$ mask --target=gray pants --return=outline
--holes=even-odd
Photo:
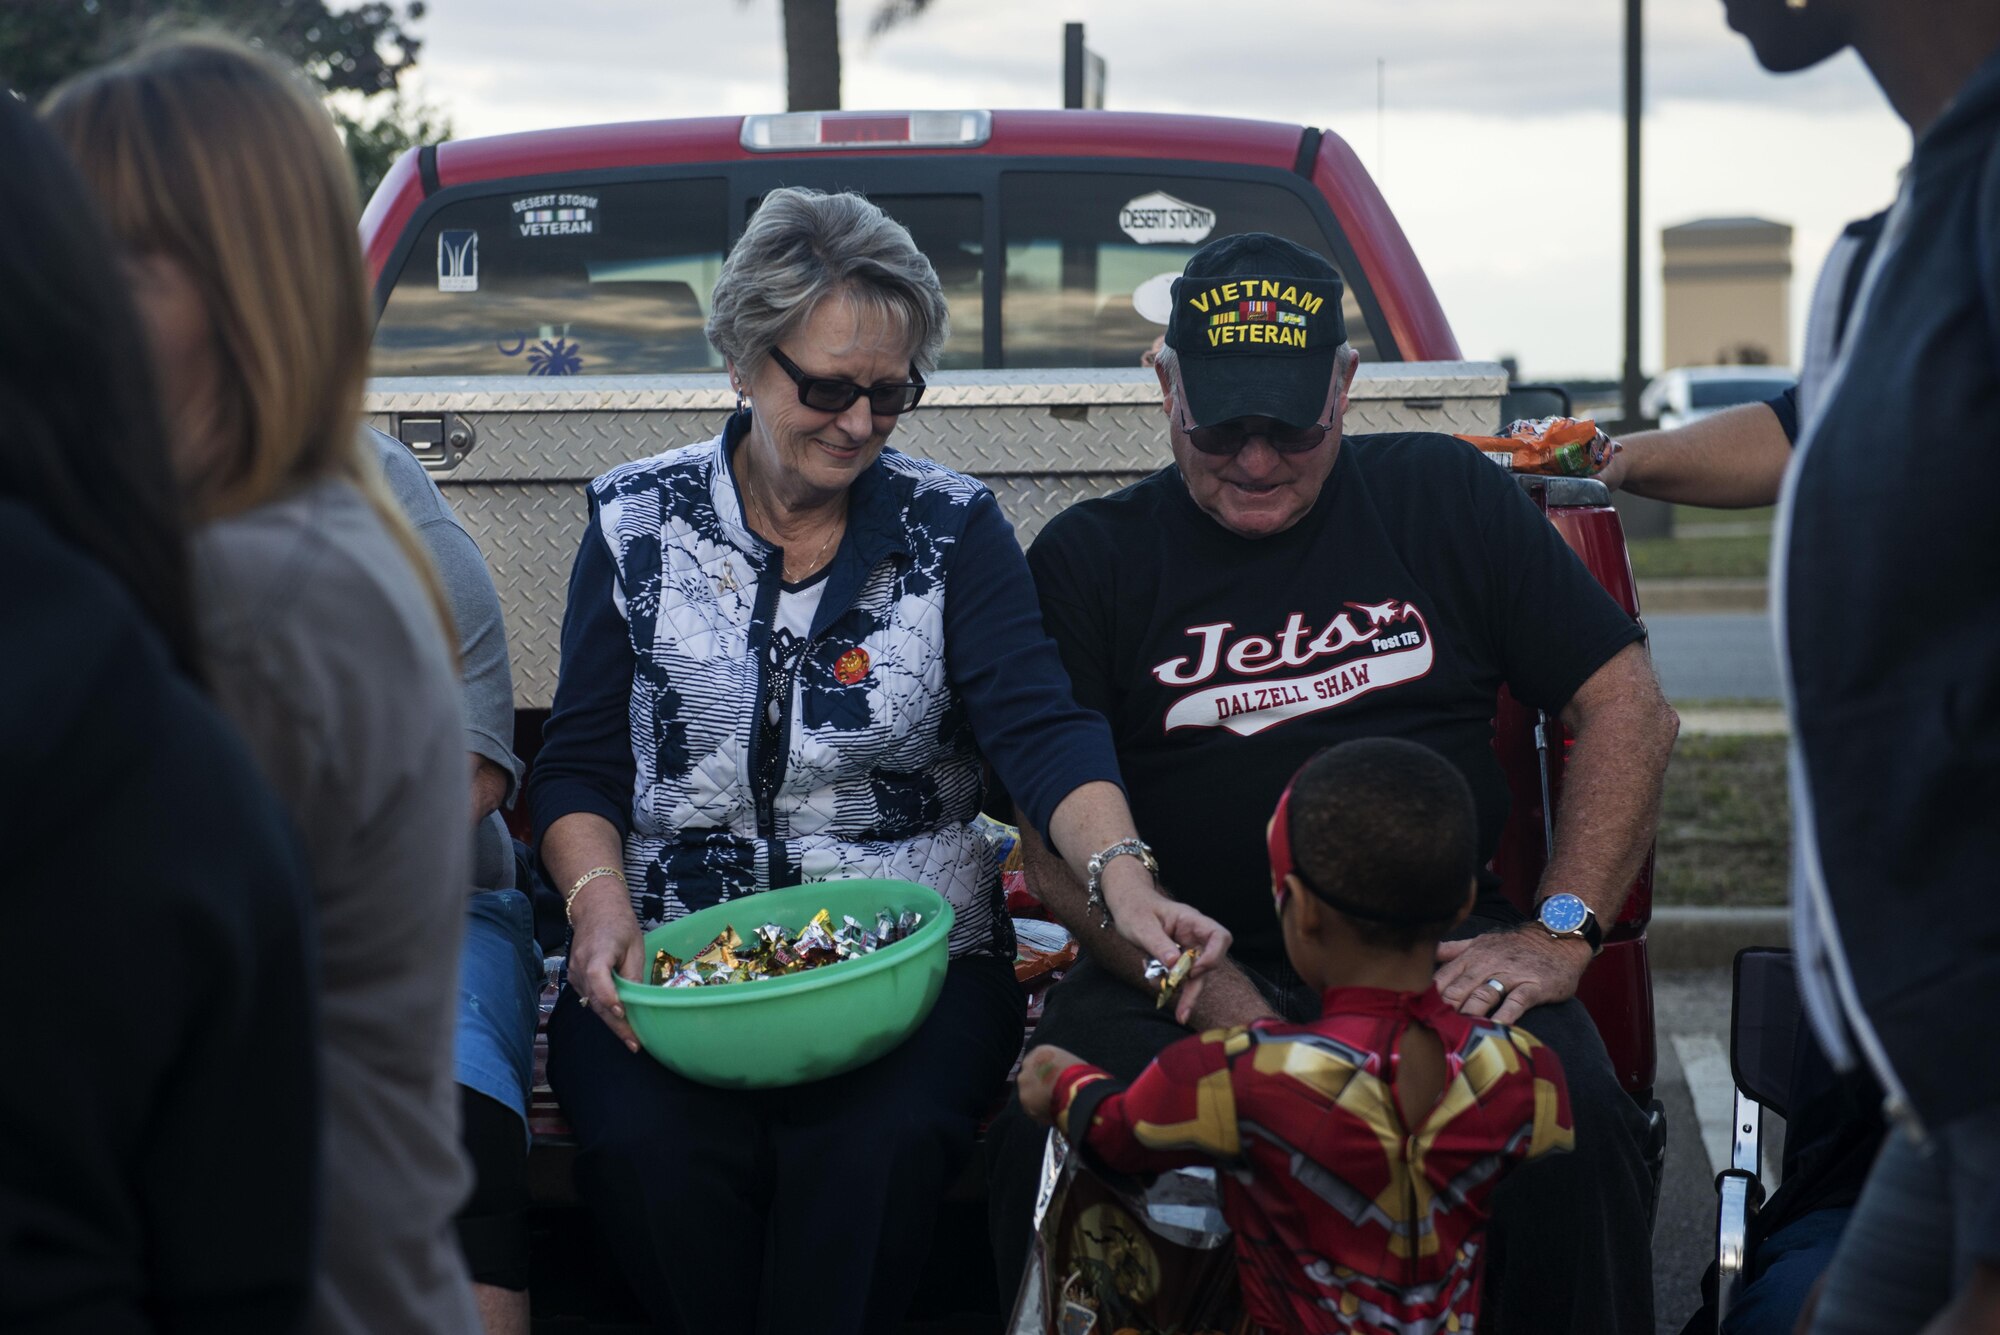
[[[2000,1202],[2000,1108],[1991,1108],[1933,1129],[1927,1144],[1920,1145],[1899,1128],[1892,1131],[1866,1183],[1831,1265],[1812,1328],[1814,1335],[1892,1335],[1920,1330],[1969,1280],[1975,1263],[1999,1264],[1994,1235],[1996,1202]]]

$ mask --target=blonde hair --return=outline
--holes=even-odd
[[[342,478],[362,491],[421,579],[455,655],[455,626],[427,551],[390,492],[372,445],[358,428],[372,324],[357,227],[358,211],[353,172],[334,126],[302,75],[261,52],[221,35],[188,32],[151,43],[128,58],[68,80],[47,98],[42,114],[77,163],[117,237],[129,251],[171,256],[193,277],[209,314],[219,366],[216,442],[211,461],[185,483],[192,515],[198,523],[242,513],[318,480]]]

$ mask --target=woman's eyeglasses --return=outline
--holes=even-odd
[[[1217,456],[1232,456],[1240,452],[1251,437],[1262,437],[1276,453],[1297,454],[1312,450],[1325,440],[1331,426],[1325,422],[1299,428],[1270,418],[1250,417],[1234,419],[1206,427],[1196,427],[1186,422],[1184,413],[1180,425],[1195,449],[1202,453]]]
[[[926,385],[913,363],[910,370],[911,380],[864,387],[846,379],[809,376],[774,346],[769,355],[796,383],[800,403],[813,410],[825,412],[844,412],[863,396],[869,400],[871,412],[878,416],[895,416],[914,409],[922,398]]]

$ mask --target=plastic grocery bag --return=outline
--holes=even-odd
[[[1232,1237],[1221,1212],[1219,1186],[1213,1168],[1195,1167],[1161,1174],[1142,1190],[1131,1184],[1114,1184],[1091,1171],[1057,1131],[1049,1132],[1034,1220],[1036,1239],[1006,1335],[1251,1335],[1253,1328],[1242,1309]]]

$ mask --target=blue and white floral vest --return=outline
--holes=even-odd
[[[742,414],[718,438],[612,469],[588,488],[593,519],[620,572],[613,602],[626,621],[635,663],[629,713],[636,774],[625,866],[638,919],[645,927],[757,890],[841,877],[896,877],[932,886],[955,906],[950,954],[1008,953],[1012,946],[993,863],[972,828],[982,792],[982,765],[963,707],[946,670],[943,614],[950,557],[982,484],[931,462],[885,450],[850,491],[848,521],[785,706],[785,764],[761,802],[756,781],[759,709],[783,572],[777,551],[746,527],[729,455],[748,422]]]

